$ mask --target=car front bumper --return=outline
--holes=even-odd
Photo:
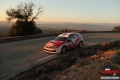
[[[50,53],[60,53],[61,52],[59,48],[53,49],[48,48],[44,47],[44,51]]]

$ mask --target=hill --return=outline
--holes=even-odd
[[[46,29],[44,28],[49,29],[57,29],[66,28],[80,30],[81,29],[94,30],[106,31],[107,30],[108,31],[113,29],[114,27],[115,26],[119,24],[115,24],[103,23],[99,24],[85,23],[73,23],[69,22],[71,23],[67,22],[62,22],[64,23],[61,22],[59,23],[38,23],[37,26],[43,29]]]

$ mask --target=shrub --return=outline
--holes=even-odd
[[[63,29],[59,32],[68,32],[68,29],[66,27],[65,29]]]
[[[83,48],[82,50],[82,47],[79,51],[78,49],[78,53],[80,53],[80,57],[88,57],[96,54],[96,52],[95,47],[89,47],[87,48]]]
[[[120,64],[120,51],[119,51],[116,53],[117,54],[112,57],[111,56],[111,60],[113,63]]]
[[[104,47],[109,46],[113,44],[113,42],[102,42],[101,44],[100,42],[100,46]]]
[[[120,26],[115,26],[113,30],[114,31],[120,31]]]
[[[76,64],[80,66],[83,66],[88,64],[88,62],[85,58],[79,57],[78,58],[76,61]]]
[[[41,80],[51,80],[46,76],[45,76],[40,79]]]
[[[20,21],[19,20],[15,22],[11,27],[9,32],[9,36],[13,37],[14,36],[22,36],[29,35],[42,33],[42,30],[39,28],[37,28],[35,22],[29,21],[30,22]]]
[[[43,34],[42,30],[40,28],[36,28],[34,34],[41,34],[39,33]]]

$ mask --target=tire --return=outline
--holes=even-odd
[[[63,46],[61,50],[61,53],[64,54],[68,51],[67,50],[65,46]]]
[[[83,46],[83,42],[81,41],[80,40],[78,47],[81,48]]]

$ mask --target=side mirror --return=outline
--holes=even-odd
[[[71,40],[67,40],[67,42],[71,42]]]

